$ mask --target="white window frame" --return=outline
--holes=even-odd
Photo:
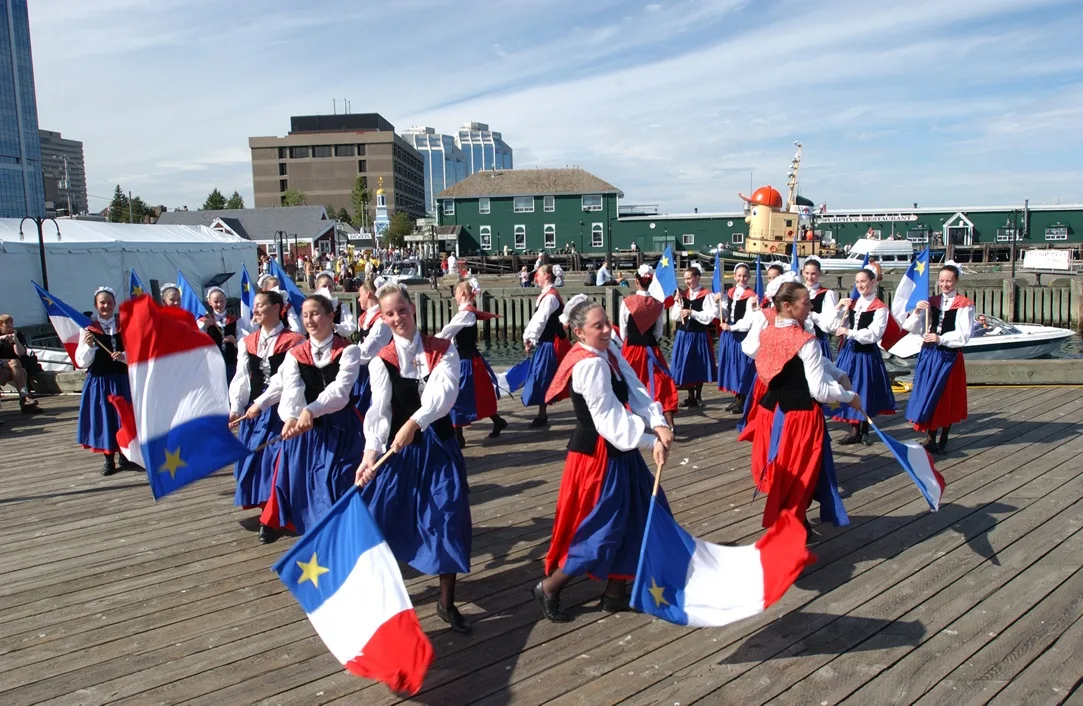
[[[550,213],[555,212],[555,196],[551,195],[543,196],[543,212]]]
[[[682,241],[682,245],[695,245],[695,235],[691,233],[686,233],[681,235]]]
[[[543,225],[543,248],[556,248],[556,228],[555,224],[549,223]]]
[[[525,251],[527,246],[527,239],[526,226],[522,224],[519,224],[514,226],[513,230],[514,246],[516,250],[521,250]],[[521,238],[521,244],[520,241],[520,236]]]
[[[591,248],[604,248],[604,224],[599,222],[595,222],[591,224]]]
[[[322,254],[327,254],[331,252],[331,244],[329,240],[325,239],[318,241],[318,252]]]
[[[928,229],[913,229],[907,231],[906,236],[907,240],[913,243],[928,243],[930,238],[930,234]],[[920,233],[920,235],[912,235],[916,233]]]
[[[963,235],[961,245],[968,246],[972,244],[973,236],[973,226],[966,224],[962,225],[950,225],[945,227],[944,236],[945,245],[952,243],[951,236],[956,229]]]
[[[731,244],[739,245],[744,243],[745,239],[745,234],[742,232],[731,232]]]
[[[513,213],[534,213],[534,196],[515,196],[513,199]],[[517,203],[519,199],[530,199],[530,204],[528,209],[526,206],[521,206]]]
[[[1017,243],[1022,240],[1020,231],[1012,227],[1002,227],[997,229],[996,242],[1012,242],[1014,234],[1014,239]]]
[[[455,215],[455,203],[454,199],[445,199],[443,202],[443,215],[448,216]]]
[[[487,215],[491,213],[491,202],[489,197],[480,197],[479,200],[478,210],[480,215]]]
[[[604,198],[602,194],[586,194],[581,197],[581,201],[582,211],[588,212],[603,211]],[[598,204],[588,206],[586,200],[588,198],[598,198]]]
[[[487,251],[492,249],[492,245],[491,226],[487,225],[481,225],[479,228],[479,240],[481,249]]]
[[[1068,230],[1067,226],[1051,226],[1046,228],[1045,233],[1045,241],[1066,241],[1068,238]]]

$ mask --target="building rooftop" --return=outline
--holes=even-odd
[[[336,222],[328,219],[324,206],[297,206],[293,207],[270,207],[247,209],[168,211],[162,213],[156,223],[163,225],[202,225],[210,227],[218,220],[239,236],[250,240],[267,242],[274,241],[276,231],[284,231],[291,235],[296,234],[299,240],[310,240],[321,235]]]
[[[436,198],[463,198],[505,196],[548,195],[613,194],[623,197],[623,193],[618,188],[580,168],[558,168],[554,169],[520,169],[492,171],[479,171],[439,193]]]
[[[331,132],[367,132],[371,131],[394,132],[394,126],[381,115],[377,113],[346,113],[344,114],[295,116],[291,116],[291,129],[289,135],[297,134]]]

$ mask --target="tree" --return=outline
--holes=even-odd
[[[358,175],[355,180],[351,195],[355,215],[353,225],[362,230],[367,223],[368,205],[371,200],[371,195],[366,185],[368,180],[362,175]]]
[[[226,208],[226,200],[223,194],[215,187],[205,200],[201,210],[207,211],[212,210],[221,210]]]
[[[405,211],[397,211],[392,217],[388,226],[384,233],[384,238],[386,243],[394,247],[402,247],[405,243],[405,236],[414,232],[415,223]]]
[[[230,209],[244,209],[245,205],[243,199],[236,189],[226,203],[225,208]]]
[[[338,210],[336,216],[337,220],[344,223],[350,223],[351,221],[348,210],[344,206]]]
[[[114,195],[109,207],[109,212],[108,221],[114,223],[126,223],[129,219],[129,199],[125,193],[118,184],[115,189]]]
[[[304,193],[296,189],[291,188],[283,192],[281,198],[281,204],[285,207],[300,206],[307,205],[307,198]]]

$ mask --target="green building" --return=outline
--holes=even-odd
[[[572,245],[581,253],[604,253],[621,247],[613,241],[618,212],[617,200],[624,195],[618,188],[579,168],[556,169],[519,169],[503,171],[480,171],[437,194],[439,226],[461,226],[458,244],[460,254],[498,255],[505,251],[518,253],[555,252]]]

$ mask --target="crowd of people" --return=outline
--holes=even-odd
[[[538,410],[529,427],[547,429],[550,407],[569,399],[574,418],[544,573],[532,590],[542,616],[558,623],[573,619],[561,606],[561,591],[571,578],[583,575],[606,580],[600,604],[605,611],[629,610],[628,580],[633,580],[653,484],[642,450],[660,467],[672,453],[683,391],[685,409],[704,406],[703,387],[712,383],[735,397],[726,411],[739,416],[739,439],[751,443],[751,480],[766,495],[765,528],[788,511],[803,521],[813,499],[819,500],[821,521],[842,525],[849,522],[836,482],[828,420],[838,420],[847,429],[838,444],[868,443],[868,421],[872,416],[896,413],[896,403],[877,346],[890,313],[877,294],[878,272],[868,268],[855,274],[856,294],[840,297],[820,284],[820,264],[810,257],[799,274],[771,265],[764,297],[750,288],[751,266],[735,266],[732,286],[716,293],[703,286],[699,269],[688,268],[667,316],[677,324],[670,359],[662,353],[667,307],[648,293],[655,274],[649,265],[640,266],[613,322],[602,306],[583,293],[565,301],[558,289],[556,267],[538,262],[532,280],[540,291],[521,339],[529,362],[520,402]],[[356,484],[397,560],[439,580],[438,615],[458,634],[472,631],[455,604],[456,576],[470,571],[472,531],[463,429],[485,419],[492,423],[488,437],[497,439],[509,424],[497,411],[498,398],[508,394],[478,348],[478,323],[494,315],[476,308],[477,283],[462,281],[454,289],[457,313],[436,336],[420,332],[406,288],[368,278],[359,286],[357,316],[337,299],[334,271],[312,272],[313,292],[295,312],[272,274],[261,274],[250,322],[226,314],[224,293],[214,287],[206,293],[211,312],[196,324],[218,344],[229,372],[230,423],[248,448],[263,448],[236,465],[235,505],[259,511],[260,542],[271,543],[286,533],[303,534]],[[945,451],[951,427],[966,418],[966,377],[961,349],[970,335],[974,306],[956,290],[961,271],[949,262],[938,272],[938,295],[918,305],[903,324],[924,339],[906,415],[932,454]],[[126,360],[114,293],[104,286],[94,293],[94,316],[74,355],[88,375],[79,411],[78,442],[104,456],[102,474],[116,472],[119,421],[108,397],[129,395]],[[163,306],[174,306],[174,284],[162,287]],[[18,352],[13,339],[0,337],[0,351]]]

